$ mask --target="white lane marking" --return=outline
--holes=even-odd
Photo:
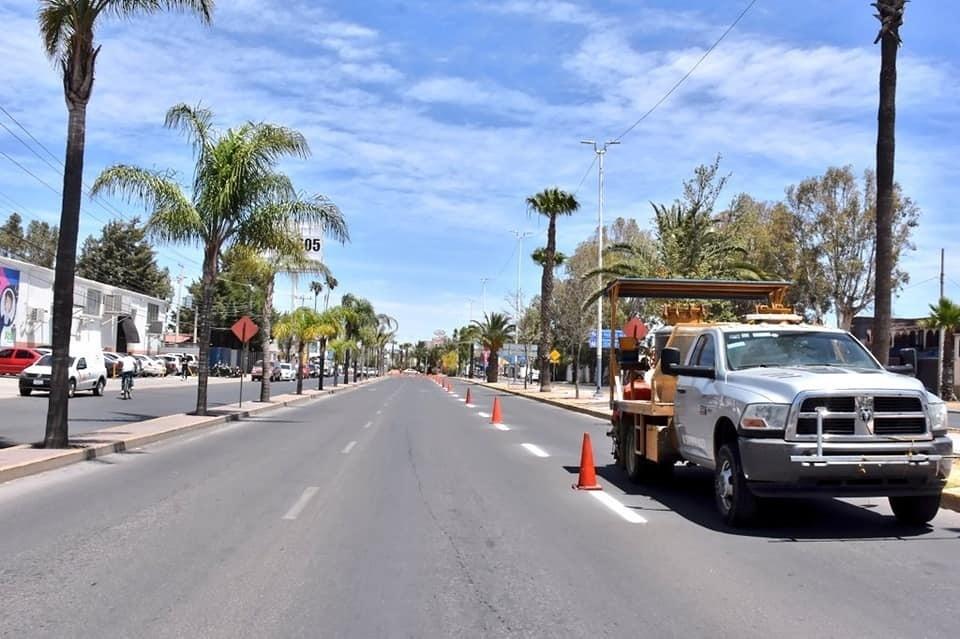
[[[489,418],[490,416],[490,414],[485,412],[479,411],[478,410],[478,415],[484,418]]]
[[[464,405],[468,408],[474,408],[477,406],[474,404],[466,404]]]
[[[456,393],[451,393],[451,397],[455,398],[459,398],[459,395]]]
[[[357,443],[356,441],[352,441],[346,445],[342,451],[343,454],[348,454],[353,448]]]
[[[368,422],[362,427],[365,429],[367,429],[371,427],[372,426],[372,422]]]
[[[523,443],[522,446],[529,452],[535,456],[542,458],[546,458],[550,456],[549,454],[539,447],[533,444],[527,443]]]
[[[377,410],[376,413],[377,415],[381,415],[382,414],[382,410]]]
[[[511,430],[510,427],[505,424],[499,423],[495,424],[492,425],[499,430],[503,431],[507,431]]]
[[[284,520],[295,520],[305,507],[314,494],[319,491],[319,487],[307,487],[299,498],[290,509],[283,517]]]
[[[589,491],[592,496],[616,514],[625,520],[630,523],[647,523],[646,519],[624,505],[615,498],[604,492],[600,491]]]

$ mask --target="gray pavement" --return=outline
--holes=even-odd
[[[960,563],[960,514],[943,511],[929,530],[897,526],[883,500],[783,502],[758,529],[732,532],[719,524],[713,509],[709,474],[681,468],[675,483],[631,486],[611,464],[603,421],[500,393],[507,430],[495,429],[478,411],[489,412],[495,391],[473,387],[476,408],[469,409],[426,379],[401,378],[123,454],[0,485],[0,592],[4,592],[0,636],[9,637],[666,637],[846,637],[953,636],[960,588],[954,572]],[[626,514],[646,523],[629,523],[590,493],[571,490],[583,431],[591,434],[605,498],[618,500]]]
[[[132,400],[120,399],[118,380],[109,380],[104,397],[95,397],[89,393],[79,393],[70,401],[69,426],[71,435],[93,431],[101,428],[173,414],[193,411],[196,406],[197,381],[195,377],[184,380],[172,377],[161,380],[148,378],[136,380]],[[39,392],[27,397],[18,396],[0,399],[0,446],[33,443],[43,440],[48,399],[48,394]],[[208,407],[213,408],[238,401],[240,397],[239,379],[214,379],[208,386]],[[243,384],[244,402],[259,400],[260,384],[246,379]],[[295,392],[296,382],[272,382],[271,395]],[[304,380],[304,388],[317,388],[318,379]],[[332,377],[324,379],[325,388],[332,385]]]

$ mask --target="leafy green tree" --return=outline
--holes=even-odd
[[[563,351],[569,353],[574,364],[573,379],[575,390],[575,397],[579,399],[579,375],[582,347],[587,341],[590,328],[592,309],[585,308],[583,303],[591,294],[591,285],[584,279],[572,275],[557,282],[556,298],[555,333],[558,344]]]
[[[5,223],[0,228],[0,253],[7,257],[15,259],[21,259],[20,257],[25,238],[21,215],[13,211]]]
[[[559,216],[573,215],[579,208],[579,203],[574,195],[556,188],[549,188],[527,198],[526,203],[529,210],[546,217],[548,221],[547,234],[547,242],[543,252],[540,300],[541,305],[540,310],[541,321],[539,347],[540,370],[544,372],[549,370],[550,331],[556,248],[556,221]],[[551,388],[550,375],[540,374],[540,392],[548,392]]]
[[[345,223],[323,196],[304,198],[297,193],[288,177],[274,171],[277,164],[284,157],[306,158],[309,154],[307,142],[298,131],[271,124],[249,122],[221,133],[214,128],[212,111],[180,103],[167,112],[166,126],[186,132],[194,148],[196,161],[190,198],[186,195],[170,173],[123,165],[107,168],[96,181],[92,193],[119,192],[131,199],[142,201],[152,210],[147,225],[148,235],[159,241],[197,244],[203,248],[202,291],[199,309],[199,369],[196,414],[207,414],[208,353],[210,336],[210,307],[220,268],[220,255],[235,244],[257,251],[270,251],[280,256],[294,254],[302,247],[297,229],[303,223],[322,225],[330,237],[345,240],[349,237]]]
[[[344,314],[344,338],[350,340],[355,344],[363,339],[365,327],[376,326],[377,318],[371,303],[364,298],[348,293],[341,298],[341,308]],[[345,372],[345,383],[347,380],[347,370],[350,366],[350,356],[353,349],[346,351]],[[357,382],[357,361],[354,357],[354,382]]]
[[[787,204],[794,216],[794,237],[805,259],[815,258],[827,284],[828,297],[836,313],[840,328],[849,329],[853,318],[872,304],[875,298],[876,207],[874,177],[872,171],[865,171],[861,189],[851,167],[829,167],[823,176],[809,178],[787,189]],[[908,274],[896,267],[904,250],[912,250],[911,233],[918,223],[919,209],[911,199],[903,195],[899,185],[895,185],[893,226],[894,248],[894,288],[898,289],[908,282]]]
[[[275,328],[274,333],[278,339],[291,339],[296,344],[297,354],[296,362],[297,370],[297,380],[296,395],[302,395],[303,389],[303,368],[306,363],[305,359],[306,347],[308,343],[318,340],[323,334],[325,329],[324,320],[318,312],[307,308],[301,307],[284,316]]]
[[[59,237],[58,227],[36,220],[31,220],[27,227],[26,234],[22,253],[24,261],[51,269],[55,263],[55,259]]]
[[[59,65],[68,113],[68,122],[57,255],[53,292],[52,346],[53,352],[52,380],[44,443],[47,448],[62,448],[68,446],[68,386],[69,346],[71,338],[78,227],[83,188],[83,171],[86,125],[86,111],[94,82],[96,61],[101,49],[95,42],[95,31],[106,18],[126,19],[139,15],[151,15],[166,10],[184,10],[198,14],[205,24],[210,22],[214,0],[40,0],[38,19],[42,42],[47,55]]]
[[[881,68],[879,80],[878,132],[876,150],[876,166],[877,184],[876,195],[877,209],[875,223],[876,247],[876,279],[873,353],[883,365],[888,362],[892,312],[892,295],[897,286],[896,270],[898,245],[896,241],[897,231],[897,188],[894,181],[895,153],[895,117],[897,74],[897,55],[901,40],[899,31],[902,26],[906,0],[878,0],[871,5],[877,9],[875,16],[882,24],[874,43],[881,42]]]
[[[506,315],[494,312],[485,314],[483,322],[475,319],[473,323],[477,328],[480,341],[489,351],[489,355],[487,367],[487,381],[493,383],[497,382],[499,370],[499,352],[505,343],[509,340],[515,329],[514,325]]]
[[[324,382],[324,372],[322,369],[326,361],[326,354],[329,342],[341,335],[343,328],[343,319],[339,307],[331,309],[327,309],[320,313],[320,325],[318,331],[318,337],[320,346],[321,369],[318,381],[318,390],[323,390]]]
[[[941,298],[936,305],[930,305],[930,314],[923,323],[928,328],[943,329],[944,338],[941,345],[942,361],[941,385],[939,390],[940,396],[944,401],[956,401],[954,370],[955,361],[954,352],[955,335],[960,328],[960,306],[946,298]]]
[[[156,253],[146,238],[146,230],[137,217],[127,222],[116,220],[112,221],[102,228],[100,238],[89,236],[83,243],[77,263],[77,276],[99,281],[110,285],[137,291],[162,299],[170,299],[172,288],[168,269],[159,267],[156,260]]]

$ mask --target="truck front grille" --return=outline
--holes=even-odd
[[[851,418],[836,418],[832,417],[824,419],[824,423],[823,432],[829,434],[851,435],[855,433],[855,419]],[[797,429],[797,433],[801,435],[816,435],[817,429],[817,418],[804,417],[798,420]]]
[[[880,436],[897,435],[921,435],[927,433],[927,421],[920,398],[908,396],[877,395],[872,397],[867,396],[865,402],[863,396],[826,396],[805,398],[801,404],[797,420],[796,433],[802,436],[815,436],[817,431],[817,409],[823,407],[831,414],[824,417],[823,432],[831,435],[868,436],[872,434]],[[872,399],[871,421],[862,421],[862,413],[858,408],[869,408],[871,404]]]

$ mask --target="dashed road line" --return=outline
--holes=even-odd
[[[319,489],[319,487],[307,487],[302,494],[289,510],[282,518],[285,520],[295,520],[306,506],[309,501]]]
[[[548,453],[539,447],[533,444],[529,443],[524,443],[520,445],[536,457],[544,458],[551,457]]]
[[[356,441],[352,441],[346,445],[342,451],[343,454],[348,454],[354,447],[357,443]]]
[[[369,421],[365,424],[364,424],[363,428],[366,429],[370,428],[372,426],[372,422],[369,422]]]
[[[590,491],[590,494],[602,504],[625,520],[630,523],[647,523],[646,519],[624,505],[615,498],[604,492],[600,491]]]
[[[490,414],[485,412],[479,411],[478,410],[478,415],[484,418],[489,418],[490,416]]]
[[[511,428],[505,424],[501,423],[497,423],[492,425],[499,430],[503,431],[507,431],[511,430]]]

